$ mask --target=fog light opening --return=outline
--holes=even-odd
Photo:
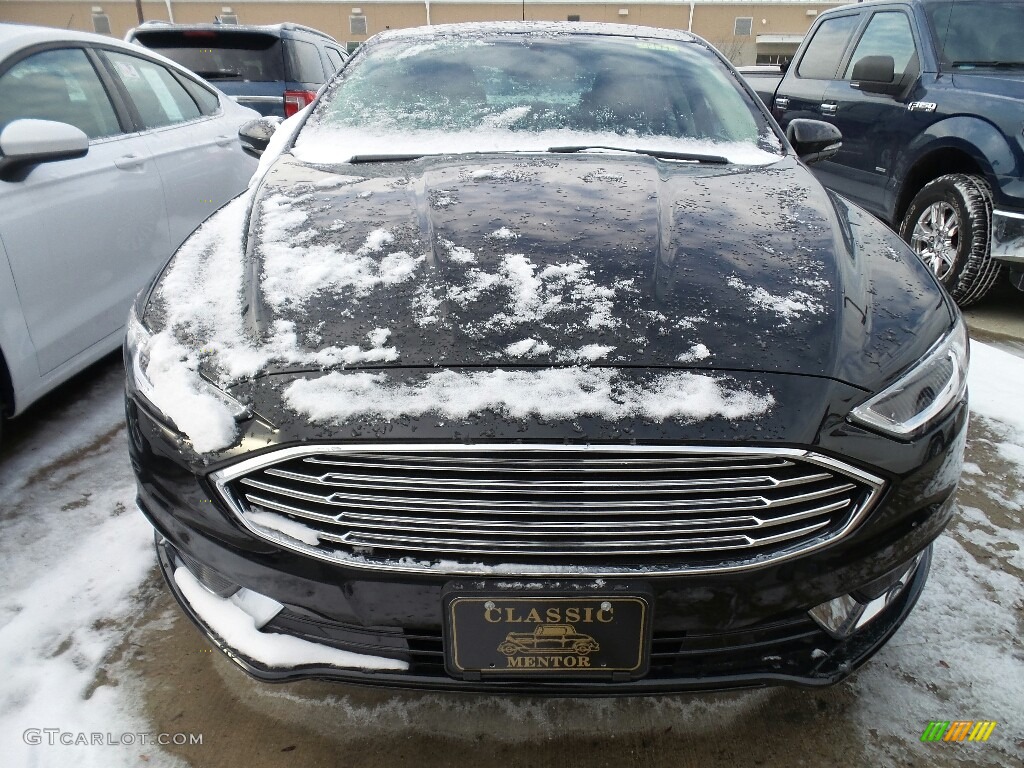
[[[866,602],[859,601],[853,594],[842,595],[812,608],[808,613],[819,625],[835,639],[845,639],[855,632],[867,626],[885,610],[908,586],[922,558],[923,553],[916,557],[883,594]]]
[[[284,606],[271,598],[243,587],[228,599],[251,617],[257,630],[261,629],[283,610]]]
[[[228,598],[239,591],[241,587],[222,576],[216,571],[186,554],[175,549],[174,553],[177,558],[205,589],[215,595],[222,598]]]
[[[809,612],[810,616],[826,631],[834,638],[842,639],[852,634],[866,607],[851,595],[844,595],[812,608]]]

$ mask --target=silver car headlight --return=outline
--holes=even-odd
[[[969,346],[967,330],[962,318],[958,318],[952,331],[931,348],[928,353],[893,384],[854,409],[850,415],[852,420],[898,438],[910,439],[926,431],[935,420],[945,415],[966,393],[969,359]]]

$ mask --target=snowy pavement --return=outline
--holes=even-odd
[[[285,763],[364,766],[389,765],[695,765],[1024,765],[1024,523],[1024,359],[975,342],[970,379],[973,414],[958,516],[937,543],[931,579],[915,611],[891,642],[852,679],[827,690],[772,689],[726,694],[633,699],[567,700],[400,693],[312,683],[271,686],[253,682],[208,646],[177,609],[156,574],[151,529],[134,505],[134,485],[123,426],[121,366],[116,357],[103,362],[13,424],[0,458],[0,643],[4,672],[0,702],[0,764],[12,766],[267,766]],[[991,720],[999,722],[987,744],[922,743],[919,736],[930,720]]]

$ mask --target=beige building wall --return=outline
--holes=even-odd
[[[175,22],[183,23],[211,22],[222,13],[235,13],[242,24],[300,23],[322,30],[344,43],[358,43],[381,31],[427,24],[426,2],[304,2],[265,0],[226,0],[181,2],[170,0]],[[819,13],[843,2],[737,2],[733,0],[695,0],[692,13],[692,30],[716,46],[737,65],[753,64],[757,58],[757,35],[803,35]],[[498,20],[567,20],[569,16],[579,16],[581,21],[637,24],[686,30],[691,23],[690,2],[586,2],[578,3],[524,2],[449,2],[430,0],[430,20],[433,24]],[[108,19],[112,36],[120,38],[138,22],[134,0],[97,0],[81,2],[62,0],[0,0],[0,21],[37,24],[92,32],[94,8]],[[166,0],[144,0],[142,4],[145,20],[169,20]],[[366,16],[367,35],[355,35],[350,32],[350,15]],[[750,35],[735,36],[736,19],[750,18]],[[761,45],[760,51],[782,52],[795,50],[796,44]]]

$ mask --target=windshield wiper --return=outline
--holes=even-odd
[[[1007,69],[1024,68],[1024,61],[954,61],[951,66],[956,67],[978,67],[1001,68]]]
[[[416,154],[374,154],[356,155],[351,157],[348,162],[352,164],[379,163],[388,162],[400,162],[416,160],[426,156],[426,152]]]
[[[618,147],[603,145],[577,145],[571,146],[550,147],[547,151],[551,153],[570,154],[596,149],[626,152],[654,157],[660,159],[719,164],[728,164],[729,160],[722,156],[691,153]]]
[[[624,152],[645,155],[660,159],[719,164],[729,164],[727,157],[713,155],[633,148],[628,148],[600,145],[579,145],[574,146],[551,147],[544,151],[549,153],[570,154],[595,149]],[[442,153],[391,153],[354,155],[347,161],[351,164],[360,164],[413,161],[430,156],[438,156]],[[502,154],[516,151],[514,150],[495,150],[489,151],[454,152],[443,154],[454,156]],[[526,153],[532,150],[521,150]]]

